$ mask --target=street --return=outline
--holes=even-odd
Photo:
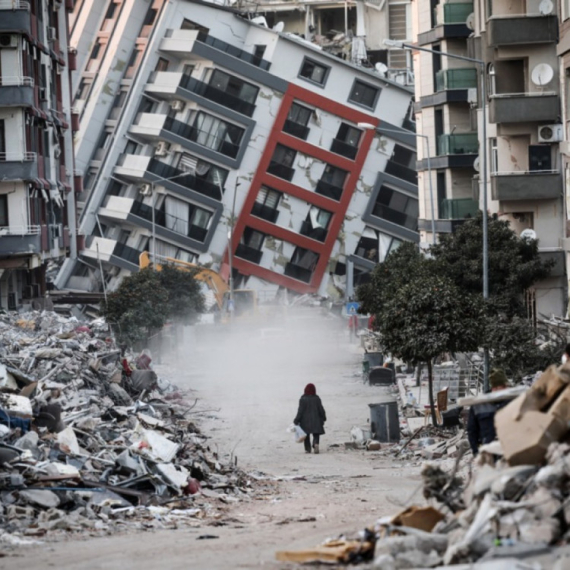
[[[134,567],[143,570],[165,566],[171,568],[287,568],[292,565],[275,562],[275,551],[308,548],[317,545],[327,538],[362,529],[382,516],[394,514],[416,493],[415,500],[420,501],[418,467],[391,463],[372,452],[345,449],[344,442],[350,440],[351,426],[365,426],[369,416],[368,404],[373,403],[380,389],[363,384],[359,375],[361,357],[357,345],[351,345],[336,320],[301,315],[282,323],[261,329],[233,327],[213,330],[198,327],[186,331],[185,342],[157,367],[158,373],[182,387],[191,389],[198,402],[193,410],[198,423],[222,458],[233,457],[241,468],[259,478],[279,479],[270,493],[229,504],[225,517],[221,517],[214,526],[97,538],[81,537],[64,542],[30,547],[0,560],[0,568],[49,567],[84,569],[108,569]],[[295,415],[299,398],[307,382],[314,382],[327,413],[326,435],[321,438],[321,455],[307,454],[286,430]]]

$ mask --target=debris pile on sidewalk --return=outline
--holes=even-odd
[[[150,366],[150,357],[144,352],[136,358],[123,358],[106,324],[101,320],[87,324],[49,312],[0,315],[0,520],[5,534],[0,538],[10,540],[10,532],[28,536],[42,536],[49,531],[76,531],[85,530],[111,533],[127,525],[137,528],[174,528],[180,524],[197,524],[200,519],[219,516],[217,508],[245,497],[252,491],[249,478],[232,463],[224,463],[208,447],[206,440],[188,415],[196,404],[174,386],[158,377]]]
[[[423,498],[438,503],[426,507],[413,506],[394,516],[380,519],[373,528],[366,529],[353,538],[342,537],[351,548],[350,553],[361,556],[381,570],[394,570],[408,568],[498,569],[561,570],[570,566],[570,364],[549,367],[532,386],[501,409],[495,416],[498,440],[482,447],[471,470],[460,469],[463,445],[459,434],[450,448],[457,448],[457,459],[448,461],[427,462],[422,466]],[[278,553],[278,559],[309,562],[321,560],[322,549],[294,553]],[[341,562],[351,558],[345,547],[334,561]],[[481,398],[493,399],[492,393]]]

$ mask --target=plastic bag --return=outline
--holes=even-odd
[[[291,424],[288,429],[287,431],[292,432],[294,435],[295,440],[297,443],[301,443],[305,440],[307,435],[301,427],[297,425],[293,424]]]

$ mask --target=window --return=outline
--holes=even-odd
[[[274,153],[272,161],[287,167],[292,167],[296,154],[295,150],[282,145],[278,144]]]
[[[344,123],[341,123],[340,127],[336,138],[341,141],[351,146],[356,147],[358,146],[362,134],[361,130]]]
[[[339,188],[343,188],[345,183],[347,172],[336,167],[327,164],[322,174],[321,181],[325,182],[330,185]]]
[[[362,258],[379,264],[385,260],[387,255],[398,248],[402,241],[394,237],[367,227],[364,231],[355,251],[355,255]]]
[[[192,136],[192,140],[201,145],[219,152],[235,157],[244,132],[244,129],[223,121],[215,117],[198,111],[193,126],[195,130]]]
[[[0,227],[6,227],[9,225],[8,218],[8,196],[4,194],[0,196]]]
[[[408,196],[403,193],[388,187],[382,186],[379,192],[373,211],[373,215],[411,230],[417,231],[417,221],[419,213],[418,200]]]
[[[109,118],[111,120],[117,120],[124,105],[127,96],[127,91],[121,90],[115,97]]]
[[[265,186],[262,186],[260,189],[256,198],[256,202],[265,206],[272,209],[277,209],[280,200],[282,195],[280,192],[276,191]]]
[[[322,86],[324,86],[329,72],[330,68],[326,66],[320,64],[307,58],[304,59],[299,75],[299,76],[307,80]]]
[[[169,61],[166,59],[161,57],[160,59],[159,57],[157,64],[155,68],[155,72],[162,72],[167,71],[169,65]]]
[[[292,103],[287,119],[287,120],[306,127],[308,123],[313,112],[312,110],[296,103]]]
[[[261,250],[264,242],[265,234],[247,227],[244,230],[242,240],[244,244],[256,250]]]
[[[229,95],[237,98],[248,103],[254,104],[256,100],[259,88],[240,79],[223,72],[219,70],[215,70],[212,75],[210,80],[209,85]]]
[[[117,4],[113,1],[111,1],[108,7],[105,17],[106,21],[108,19],[113,19],[117,8]]]
[[[6,157],[2,156],[6,153],[6,148],[5,127],[5,121],[4,119],[0,119],[0,160],[2,160]]]
[[[93,60],[97,60],[99,56],[102,45],[102,43],[100,39],[98,39],[95,44],[90,55],[90,59]]]
[[[356,80],[353,86],[349,97],[349,101],[366,107],[372,109],[375,107],[380,92],[380,88],[374,87],[358,80]]]
[[[491,172],[493,174],[499,172],[498,159],[498,149],[497,138],[492,138],[488,141],[490,142],[490,147],[491,161],[490,160]]]
[[[82,79],[81,80],[77,90],[77,94],[76,99],[79,100],[85,100],[87,97],[92,84],[92,80]]]

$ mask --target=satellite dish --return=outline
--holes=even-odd
[[[536,237],[536,233],[533,229],[527,228],[528,229],[523,230],[520,235],[521,239],[536,240],[537,236]]]
[[[266,19],[264,16],[259,16],[252,18],[252,22],[261,26],[268,27]]]
[[[279,21],[278,23],[274,25],[272,29],[277,32],[283,32],[285,25],[283,21]]]
[[[548,15],[552,13],[554,8],[554,4],[553,4],[552,0],[542,0],[539,4],[539,11],[541,15]]]
[[[474,170],[478,172],[480,171],[480,161],[479,156],[477,156],[474,161],[473,166]]]
[[[388,70],[388,66],[381,62],[379,62],[375,64],[375,68],[378,73],[382,76],[385,76]]]
[[[531,75],[531,79],[534,84],[538,86],[543,86],[548,84],[552,80],[554,76],[554,72],[552,68],[549,64],[545,63],[540,63],[533,68]]]
[[[465,23],[467,28],[471,30],[474,30],[475,28],[475,15],[476,14],[472,13],[467,16],[466,23]],[[549,1],[551,0],[546,0]]]

